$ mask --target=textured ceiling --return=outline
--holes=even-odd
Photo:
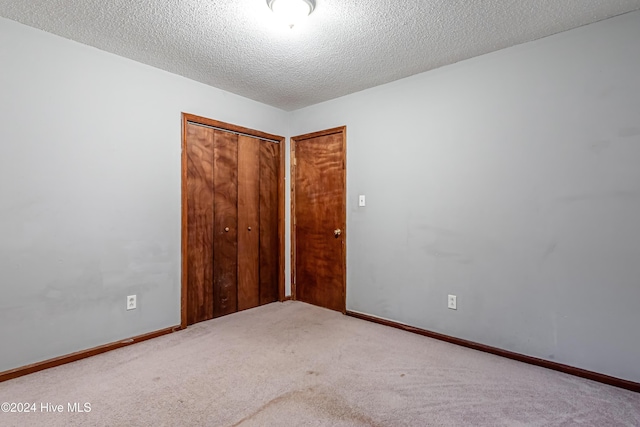
[[[278,25],[264,0],[0,0],[0,15],[49,32],[169,71],[286,110],[293,110],[496,50],[539,38],[640,8],[639,0],[318,0],[316,9],[306,22],[292,29]]]

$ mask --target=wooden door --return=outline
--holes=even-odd
[[[260,163],[259,215],[260,225],[259,252],[259,287],[260,291],[259,304],[266,304],[280,300],[280,290],[278,285],[281,281],[280,276],[281,253],[280,248],[284,243],[281,233],[278,233],[279,225],[279,203],[281,187],[279,183],[281,175],[280,164],[280,153],[281,145],[268,141],[261,141],[259,153]]]
[[[260,140],[246,136],[238,136],[238,173],[239,177],[238,198],[238,311],[258,306],[260,302],[259,263],[259,248],[260,226],[259,214],[260,194]]]
[[[279,293],[278,265],[280,256],[278,230],[278,208],[279,145],[272,142],[246,136],[239,136],[238,143],[238,311],[277,301]]]
[[[187,228],[187,239],[190,250],[186,253],[188,274],[187,285],[188,325],[237,311],[238,233],[238,135],[189,123],[187,127],[187,197],[188,201]]]
[[[183,114],[183,244],[182,315],[182,327],[278,300],[284,299],[283,266],[284,241],[282,237],[284,228],[283,171],[281,167],[284,139],[259,132],[195,116]]]
[[[183,282],[183,287],[186,281],[186,299],[183,292],[183,299],[188,307],[186,322],[190,324],[213,318],[213,294],[212,290],[213,276],[213,226],[214,222],[213,183],[213,153],[214,129],[188,124],[185,131],[188,142],[183,151],[186,155],[186,179],[183,183],[183,193],[188,201],[186,214],[186,234],[183,226],[183,236],[190,247],[183,257],[183,271],[190,272]]]
[[[293,178],[293,261],[294,271],[292,276],[295,299],[339,311],[345,312],[346,276],[346,154],[345,128],[338,128],[292,138]]]
[[[213,317],[218,317],[238,311],[237,300],[238,266],[238,135],[214,129],[213,158],[214,209],[213,240],[213,290],[214,300]]]

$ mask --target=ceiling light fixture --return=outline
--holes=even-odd
[[[267,4],[272,11],[291,28],[292,28],[303,19],[312,13],[315,8],[315,0],[267,0]]]

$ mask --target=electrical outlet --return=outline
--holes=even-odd
[[[135,295],[130,295],[128,296],[127,297],[127,310],[132,310],[137,308],[137,296]]]
[[[448,295],[448,308],[450,309],[457,310],[457,297],[454,295]]]

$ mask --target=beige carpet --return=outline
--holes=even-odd
[[[29,402],[37,404],[37,413],[0,414],[0,426],[405,426],[640,426],[640,395],[635,393],[468,349],[360,320],[298,302],[273,304],[195,325],[183,331],[0,384],[0,402]],[[91,411],[87,413],[68,413],[68,402],[90,403]],[[63,404],[64,413],[40,412],[42,403]]]

